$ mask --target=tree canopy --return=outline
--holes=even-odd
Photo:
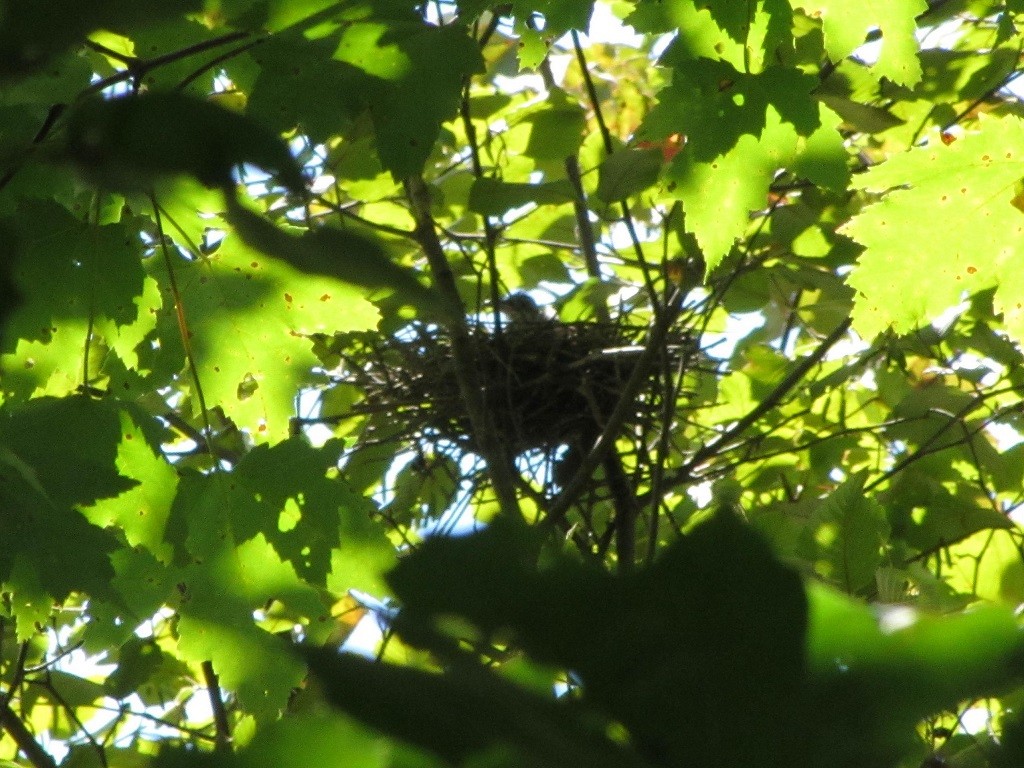
[[[1024,383],[1024,110],[1013,86],[1022,69],[1024,5],[1017,0],[653,0],[516,2],[367,0],[0,1],[0,758],[40,768],[335,766],[834,768],[946,766],[1010,768],[1024,764],[1024,633],[1014,609],[1024,602],[1024,447],[1021,400]]]

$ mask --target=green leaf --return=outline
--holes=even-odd
[[[221,407],[227,416],[259,440],[283,439],[288,433],[289,420],[294,414],[294,395],[312,377],[311,369],[316,363],[307,335],[318,332],[372,328],[378,320],[377,310],[351,287],[321,275],[305,274],[280,261],[251,250],[230,235],[214,254],[201,261],[187,261],[172,254],[170,260],[191,338],[190,343],[207,402]],[[160,285],[163,302],[157,329],[162,342],[154,364],[165,365],[176,371],[186,366],[167,261],[155,257],[146,264]],[[279,232],[282,246],[294,239]]]
[[[766,209],[769,186],[781,169],[788,169],[820,185],[836,189],[844,187],[848,179],[847,154],[838,131],[840,119],[811,95],[812,82],[798,73],[774,67],[754,76],[740,73],[725,65],[705,62],[678,69],[672,87],[661,93],[659,102],[638,133],[643,139],[658,141],[676,132],[687,136],[686,146],[678,153],[665,173],[667,192],[683,202],[688,229],[693,232],[711,270],[746,231],[751,211]]]
[[[233,521],[234,534],[240,542],[258,534],[264,535],[280,557],[308,582],[323,585],[332,567],[332,552],[342,548],[352,554],[347,583],[339,591],[355,588],[371,590],[380,586],[382,572],[393,563],[394,552],[381,527],[372,520],[375,510],[373,504],[350,489],[344,478],[327,478],[327,472],[337,464],[336,451],[313,449],[303,438],[293,438],[273,446],[260,446],[248,454],[238,466],[236,476],[252,494],[256,505],[248,508]],[[364,573],[359,573],[353,566],[357,561],[374,564]]]
[[[813,541],[811,546],[814,553],[810,557],[819,576],[853,595],[863,588],[874,583],[876,569],[883,563],[883,546],[888,539],[889,525],[883,508],[873,499],[865,495],[863,477],[856,477],[848,480],[838,487],[812,514],[807,534]]]
[[[432,151],[442,122],[456,115],[465,77],[481,71],[483,61],[477,43],[469,37],[460,25],[429,26],[406,5],[380,3],[379,13],[343,25],[334,58],[364,71],[368,76],[366,91],[376,132],[377,147],[383,166],[399,180],[419,173]]]
[[[249,162],[274,175],[293,192],[302,192],[306,186],[302,173],[281,137],[250,119],[207,101],[173,92],[156,92],[107,100],[90,98],[75,108],[68,117],[65,156],[98,184],[117,189],[146,190],[160,177],[188,173],[208,187],[233,188],[235,168]]]
[[[662,165],[662,153],[660,149],[623,149],[609,156],[599,167],[599,181],[596,194],[599,199],[609,204],[632,196],[656,184]]]
[[[917,54],[916,17],[929,9],[926,0],[865,0],[859,3],[848,0],[795,0],[794,8],[803,9],[809,16],[821,18],[825,37],[825,48],[831,60],[838,61],[845,58],[863,44],[868,29],[879,28],[882,48],[872,69],[880,77],[885,77],[898,84],[912,86],[920,81],[922,73]]]
[[[122,438],[118,411],[106,403],[81,396],[65,398],[38,398],[20,407],[0,410],[0,443],[31,468],[34,477],[53,503],[63,506],[91,503],[99,499],[115,496],[137,485],[137,481],[119,474],[116,465],[116,454]],[[61,436],[58,442],[51,441],[55,435]]]
[[[291,717],[278,721],[259,731],[254,739],[241,750],[239,756],[240,766],[254,768],[271,765],[281,768],[306,768],[311,764],[326,768],[349,768],[355,764],[363,768],[387,768],[410,765],[406,762],[398,762],[398,747],[383,744],[376,734],[340,717],[319,713]],[[429,758],[424,755],[422,765],[417,759],[409,768],[437,768]]]
[[[346,62],[336,61],[332,57],[338,45],[337,35],[311,40],[299,33],[282,33],[269,39],[250,53],[261,68],[247,101],[246,112],[273,129],[282,132],[298,129],[315,141],[322,141],[338,132],[368,104],[368,95],[374,82],[363,70]]]
[[[1009,333],[1018,339],[1024,339],[1024,285],[1018,268],[1024,219],[1013,204],[1016,182],[1024,176],[1024,158],[1016,149],[1024,139],[1024,121],[1013,116],[1000,119],[982,119],[979,129],[946,145],[934,135],[927,145],[893,157],[856,178],[856,187],[884,195],[840,229],[866,247],[848,281],[857,291],[853,316],[855,330],[868,339],[889,327],[903,334],[960,302],[963,296],[997,284],[996,301]]]
[[[91,317],[95,325],[109,319],[111,337],[116,338],[121,328],[147,318],[140,318],[136,301],[143,291],[144,272],[141,263],[142,245],[137,222],[127,218],[123,223],[91,226],[74,217],[67,209],[51,201],[21,200],[12,228],[21,246],[9,269],[23,301],[8,323],[9,345],[16,339],[48,341],[65,319]]]
[[[529,138],[526,149],[526,154],[541,161],[550,160],[563,161],[567,157],[576,153],[582,143],[586,122],[586,118],[583,108],[560,90],[554,90],[541,108],[532,111],[522,119],[521,124],[529,127]]]
[[[503,755],[503,764],[557,767],[579,762],[587,766],[641,768],[643,763],[601,733],[570,707],[528,692],[482,668],[462,667],[457,673],[440,675],[334,652],[309,649],[304,655],[324,688],[328,701],[362,722],[429,751],[452,764],[463,764],[485,756]]]
[[[470,209],[485,216],[500,216],[516,208],[529,204],[544,205],[556,205],[570,202],[573,198],[572,188],[568,181],[562,180],[537,184],[505,182],[483,177],[475,180],[470,191],[469,202]]]
[[[115,549],[115,539],[110,533],[90,524],[72,505],[119,493],[135,483],[119,475],[114,466],[114,452],[120,437],[116,414],[108,407],[82,397],[39,399],[19,408],[5,406],[0,412],[0,579],[13,594],[12,611],[22,619],[17,631],[23,640],[33,632],[32,624],[45,620],[55,600],[62,600],[75,590],[86,590],[97,596],[110,595],[109,583],[113,572],[108,554]],[[59,448],[55,444],[54,435],[60,435]]]
[[[904,120],[900,119],[884,108],[855,102],[850,99],[835,95],[822,93],[818,97],[821,101],[856,130],[868,133],[881,133],[896,126],[904,124]]]
[[[538,574],[534,569],[536,533],[494,523],[486,532],[461,539],[431,539],[398,566],[389,579],[406,608],[398,628],[409,638],[430,643],[424,629],[440,616],[450,615],[468,618],[487,636],[498,630],[510,631],[537,661],[570,668],[582,678],[584,698],[624,724],[641,756],[681,764],[685,754],[696,764],[748,765],[765,760],[764,743],[773,744],[770,766],[800,765],[803,748],[799,727],[806,603],[798,576],[775,561],[763,542],[729,513],[723,512],[671,547],[652,567],[619,578],[566,560],[556,560]],[[724,718],[730,723],[727,741],[715,734]]]
[[[814,733],[816,766],[843,768],[893,764],[916,739],[915,726],[923,717],[957,706],[957,702],[997,694],[1024,682],[1024,635],[1010,607],[987,605],[958,615],[934,616],[899,606],[875,610],[818,586],[811,586],[811,629],[808,641],[812,694],[806,727]]]
[[[159,446],[162,431],[154,419],[140,413],[138,408],[126,407],[118,413],[121,439],[117,447],[115,466],[121,475],[134,481],[136,485],[114,498],[100,499],[86,510],[86,515],[91,522],[104,528],[113,525],[118,527],[132,546],[143,546],[162,560],[169,561],[171,552],[165,540],[165,527],[176,491],[178,474],[166,460]]]
[[[164,654],[158,645],[150,639],[132,637],[119,650],[117,667],[104,681],[103,686],[106,693],[114,698],[123,699],[135,692],[159,669],[163,661]]]
[[[286,703],[289,695],[302,679],[304,670],[285,643],[254,624],[253,612],[264,607],[270,599],[279,600],[300,615],[316,621],[322,618],[324,610],[312,588],[298,580],[293,570],[279,559],[261,536],[236,548],[232,544],[230,533],[220,528],[200,533],[207,536],[202,559],[183,568],[179,588],[181,595],[178,649],[184,658],[195,663],[211,661],[223,687],[237,694],[241,707],[261,720],[276,718]],[[221,499],[231,500],[232,490],[221,482]],[[197,527],[203,524],[193,514],[193,522]]]

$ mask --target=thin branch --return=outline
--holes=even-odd
[[[665,482],[664,487],[668,488],[689,480],[693,472],[699,465],[728,448],[730,444],[759,419],[781,403],[785,396],[797,386],[814,366],[820,363],[829,350],[836,344],[849,329],[852,323],[851,318],[846,318],[814,351],[802,359],[794,368],[766,397],[715,439],[708,442],[695,452],[692,457]],[[647,501],[646,496],[640,496],[643,501]]]
[[[113,85],[132,79],[139,81],[150,71],[166,64],[172,63],[196,54],[249,37],[250,33],[246,31],[237,31],[209,40],[202,41],[179,50],[162,55],[149,60],[136,59],[129,62],[126,69],[93,83],[83,91],[82,96],[100,92]]]

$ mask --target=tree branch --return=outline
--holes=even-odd
[[[56,762],[37,741],[14,711],[10,707],[8,703],[4,703],[0,708],[0,725],[11,737],[20,751],[35,768],[57,768]]]
[[[516,492],[515,472],[512,458],[497,432],[492,417],[485,404],[484,394],[476,366],[465,320],[465,312],[452,271],[438,236],[431,209],[429,188],[421,176],[412,176],[405,183],[416,226],[415,235],[426,256],[433,276],[436,289],[452,308],[448,321],[458,386],[466,408],[479,452],[486,463],[502,514],[513,519],[523,519]]]
[[[211,661],[205,661],[200,664],[213,714],[215,727],[215,749],[219,751],[230,751],[232,740],[229,721],[218,678]]]
[[[547,524],[554,526],[559,523],[576,500],[597,467],[613,447],[618,434],[650,372],[651,366],[665,341],[669,329],[676,317],[682,297],[677,289],[668,303],[672,311],[664,312],[656,318],[647,342],[636,364],[603,428],[601,435],[585,457],[575,475],[552,502],[547,512]]]

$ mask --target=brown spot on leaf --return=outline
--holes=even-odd
[[[966,269],[967,273],[972,275],[976,273],[978,271],[976,267],[972,266],[968,266]]]

